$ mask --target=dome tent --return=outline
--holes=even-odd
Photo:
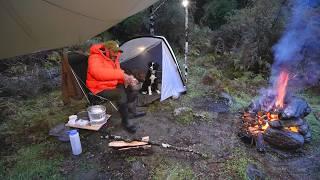
[[[134,72],[142,72],[142,74],[146,74],[148,70],[148,62],[157,62],[160,66],[157,76],[161,81],[161,95],[160,102],[170,97],[175,97],[184,92],[186,92],[186,89],[177,60],[174,54],[172,49],[167,41],[164,37],[160,36],[144,36],[142,37],[134,38],[122,44],[120,47],[123,53],[120,59],[121,67],[127,71]]]

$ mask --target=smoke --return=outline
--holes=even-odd
[[[272,66],[272,70],[270,80],[271,86],[260,90],[260,96],[252,102],[249,108],[254,111],[259,110],[270,111],[275,106],[276,98],[279,92],[277,90],[279,85],[278,82],[281,71],[285,71],[289,73],[289,79],[286,91],[286,97],[288,98],[293,95],[297,91],[309,86],[312,86],[319,83],[320,77],[320,0],[291,0],[293,4],[292,7],[292,14],[286,26],[286,29],[283,34],[278,43],[273,46],[274,62]]]
[[[270,81],[274,86],[281,70],[286,69],[290,74],[289,86],[291,90],[295,90],[314,85],[319,82],[320,76],[320,0],[293,0],[292,15],[286,27],[286,30],[277,44],[273,46],[273,51],[275,60],[272,69]]]

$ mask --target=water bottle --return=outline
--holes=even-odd
[[[73,155],[77,155],[81,154],[82,150],[79,134],[77,130],[71,130],[69,131],[68,132],[69,136],[72,149],[72,151]]]

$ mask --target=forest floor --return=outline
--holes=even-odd
[[[83,153],[78,156],[72,156],[70,144],[59,141],[55,138],[48,135],[48,131],[57,124],[66,122],[68,116],[85,109],[85,103],[80,101],[64,106],[58,91],[32,99],[18,101],[9,99],[1,105],[7,118],[0,120],[0,143],[1,147],[0,172],[0,179],[245,179],[254,175],[271,179],[320,179],[320,123],[312,113],[306,118],[312,129],[313,141],[295,152],[289,152],[277,150],[269,150],[264,153],[257,152],[254,146],[243,143],[237,135],[240,121],[239,110],[248,105],[261,86],[266,85],[265,81],[253,78],[239,78],[227,79],[226,75],[215,67],[208,67],[202,58],[198,57],[191,60],[190,77],[188,84],[188,93],[175,100],[170,99],[163,102],[156,102],[141,108],[147,112],[146,116],[131,120],[140,127],[135,134],[129,134],[121,127],[119,115],[115,112],[111,112],[112,116],[107,125],[97,132],[80,130]],[[161,143],[168,143],[176,146],[191,148],[208,155],[204,158],[197,155],[185,152],[180,152],[154,146],[148,153],[127,153],[114,151],[108,147],[109,139],[100,138],[108,133],[129,138],[140,138],[144,136],[149,136],[151,140]],[[309,102],[316,115],[320,115],[320,95],[311,90],[301,93]],[[178,117],[173,115],[174,110],[181,107],[189,107],[191,113]],[[214,82],[204,85],[201,80],[208,73],[214,78]],[[254,164],[258,167],[255,171],[251,169],[249,175],[246,169]],[[220,92],[227,92],[232,98],[228,98]],[[254,87],[248,86],[248,81],[252,81]]]

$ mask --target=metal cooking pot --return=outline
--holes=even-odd
[[[92,124],[99,124],[105,122],[106,118],[106,107],[102,105],[96,105],[92,106],[89,106],[87,109],[91,125]]]

